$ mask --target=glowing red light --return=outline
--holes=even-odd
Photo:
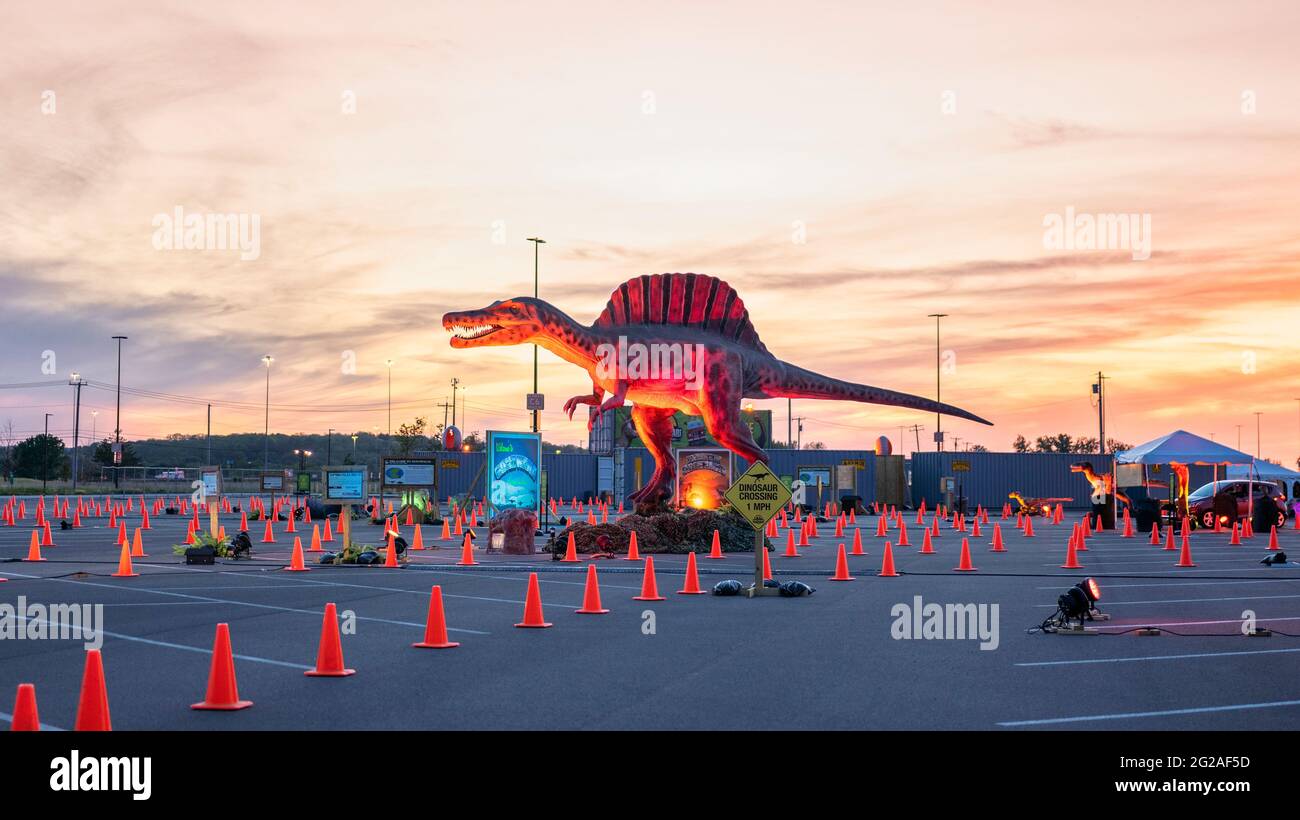
[[[1085,581],[1091,598],[1095,601],[1100,599],[1100,589],[1095,579],[1090,578]]]

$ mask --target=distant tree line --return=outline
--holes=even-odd
[[[1038,436],[1032,446],[1023,435],[1018,435],[1012,444],[1012,449],[1018,453],[1055,453],[1094,454],[1098,453],[1098,438],[1086,436],[1074,437],[1066,433],[1058,433],[1054,435]],[[1106,452],[1110,453],[1131,449],[1132,445],[1108,436]]]

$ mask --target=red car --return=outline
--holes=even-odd
[[[1188,496],[1188,513],[1195,525],[1212,529],[1214,525],[1215,493],[1227,493],[1235,498],[1237,511],[1235,516],[1230,516],[1222,523],[1229,529],[1235,521],[1244,520],[1250,513],[1251,508],[1250,491],[1251,483],[1242,479],[1205,484]],[[1277,509],[1277,527],[1282,528],[1286,522],[1286,496],[1276,485],[1265,481],[1253,481],[1254,497],[1253,503],[1257,508],[1268,497],[1272,497]]]

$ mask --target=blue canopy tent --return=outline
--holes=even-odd
[[[1218,466],[1242,465],[1247,478],[1253,482],[1258,477],[1254,468],[1255,459],[1248,454],[1183,430],[1177,430],[1133,448],[1115,454],[1117,487],[1119,475],[1119,465],[1142,465],[1142,474],[1145,481],[1147,466],[1161,464],[1184,466],[1191,465],[1215,466],[1215,483],[1219,480]],[[1184,500],[1180,512],[1186,512],[1185,499],[1189,489],[1184,486],[1179,488],[1180,498]],[[1253,514],[1253,487],[1250,493],[1250,514]]]

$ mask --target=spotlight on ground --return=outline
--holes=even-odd
[[[1096,604],[1101,598],[1100,584],[1093,578],[1087,578],[1067,590],[1058,597],[1056,612],[1042,623],[1040,627],[1043,631],[1064,634],[1076,634],[1095,633],[1095,630],[1085,630],[1084,621],[1108,620],[1109,616],[1096,610]]]

